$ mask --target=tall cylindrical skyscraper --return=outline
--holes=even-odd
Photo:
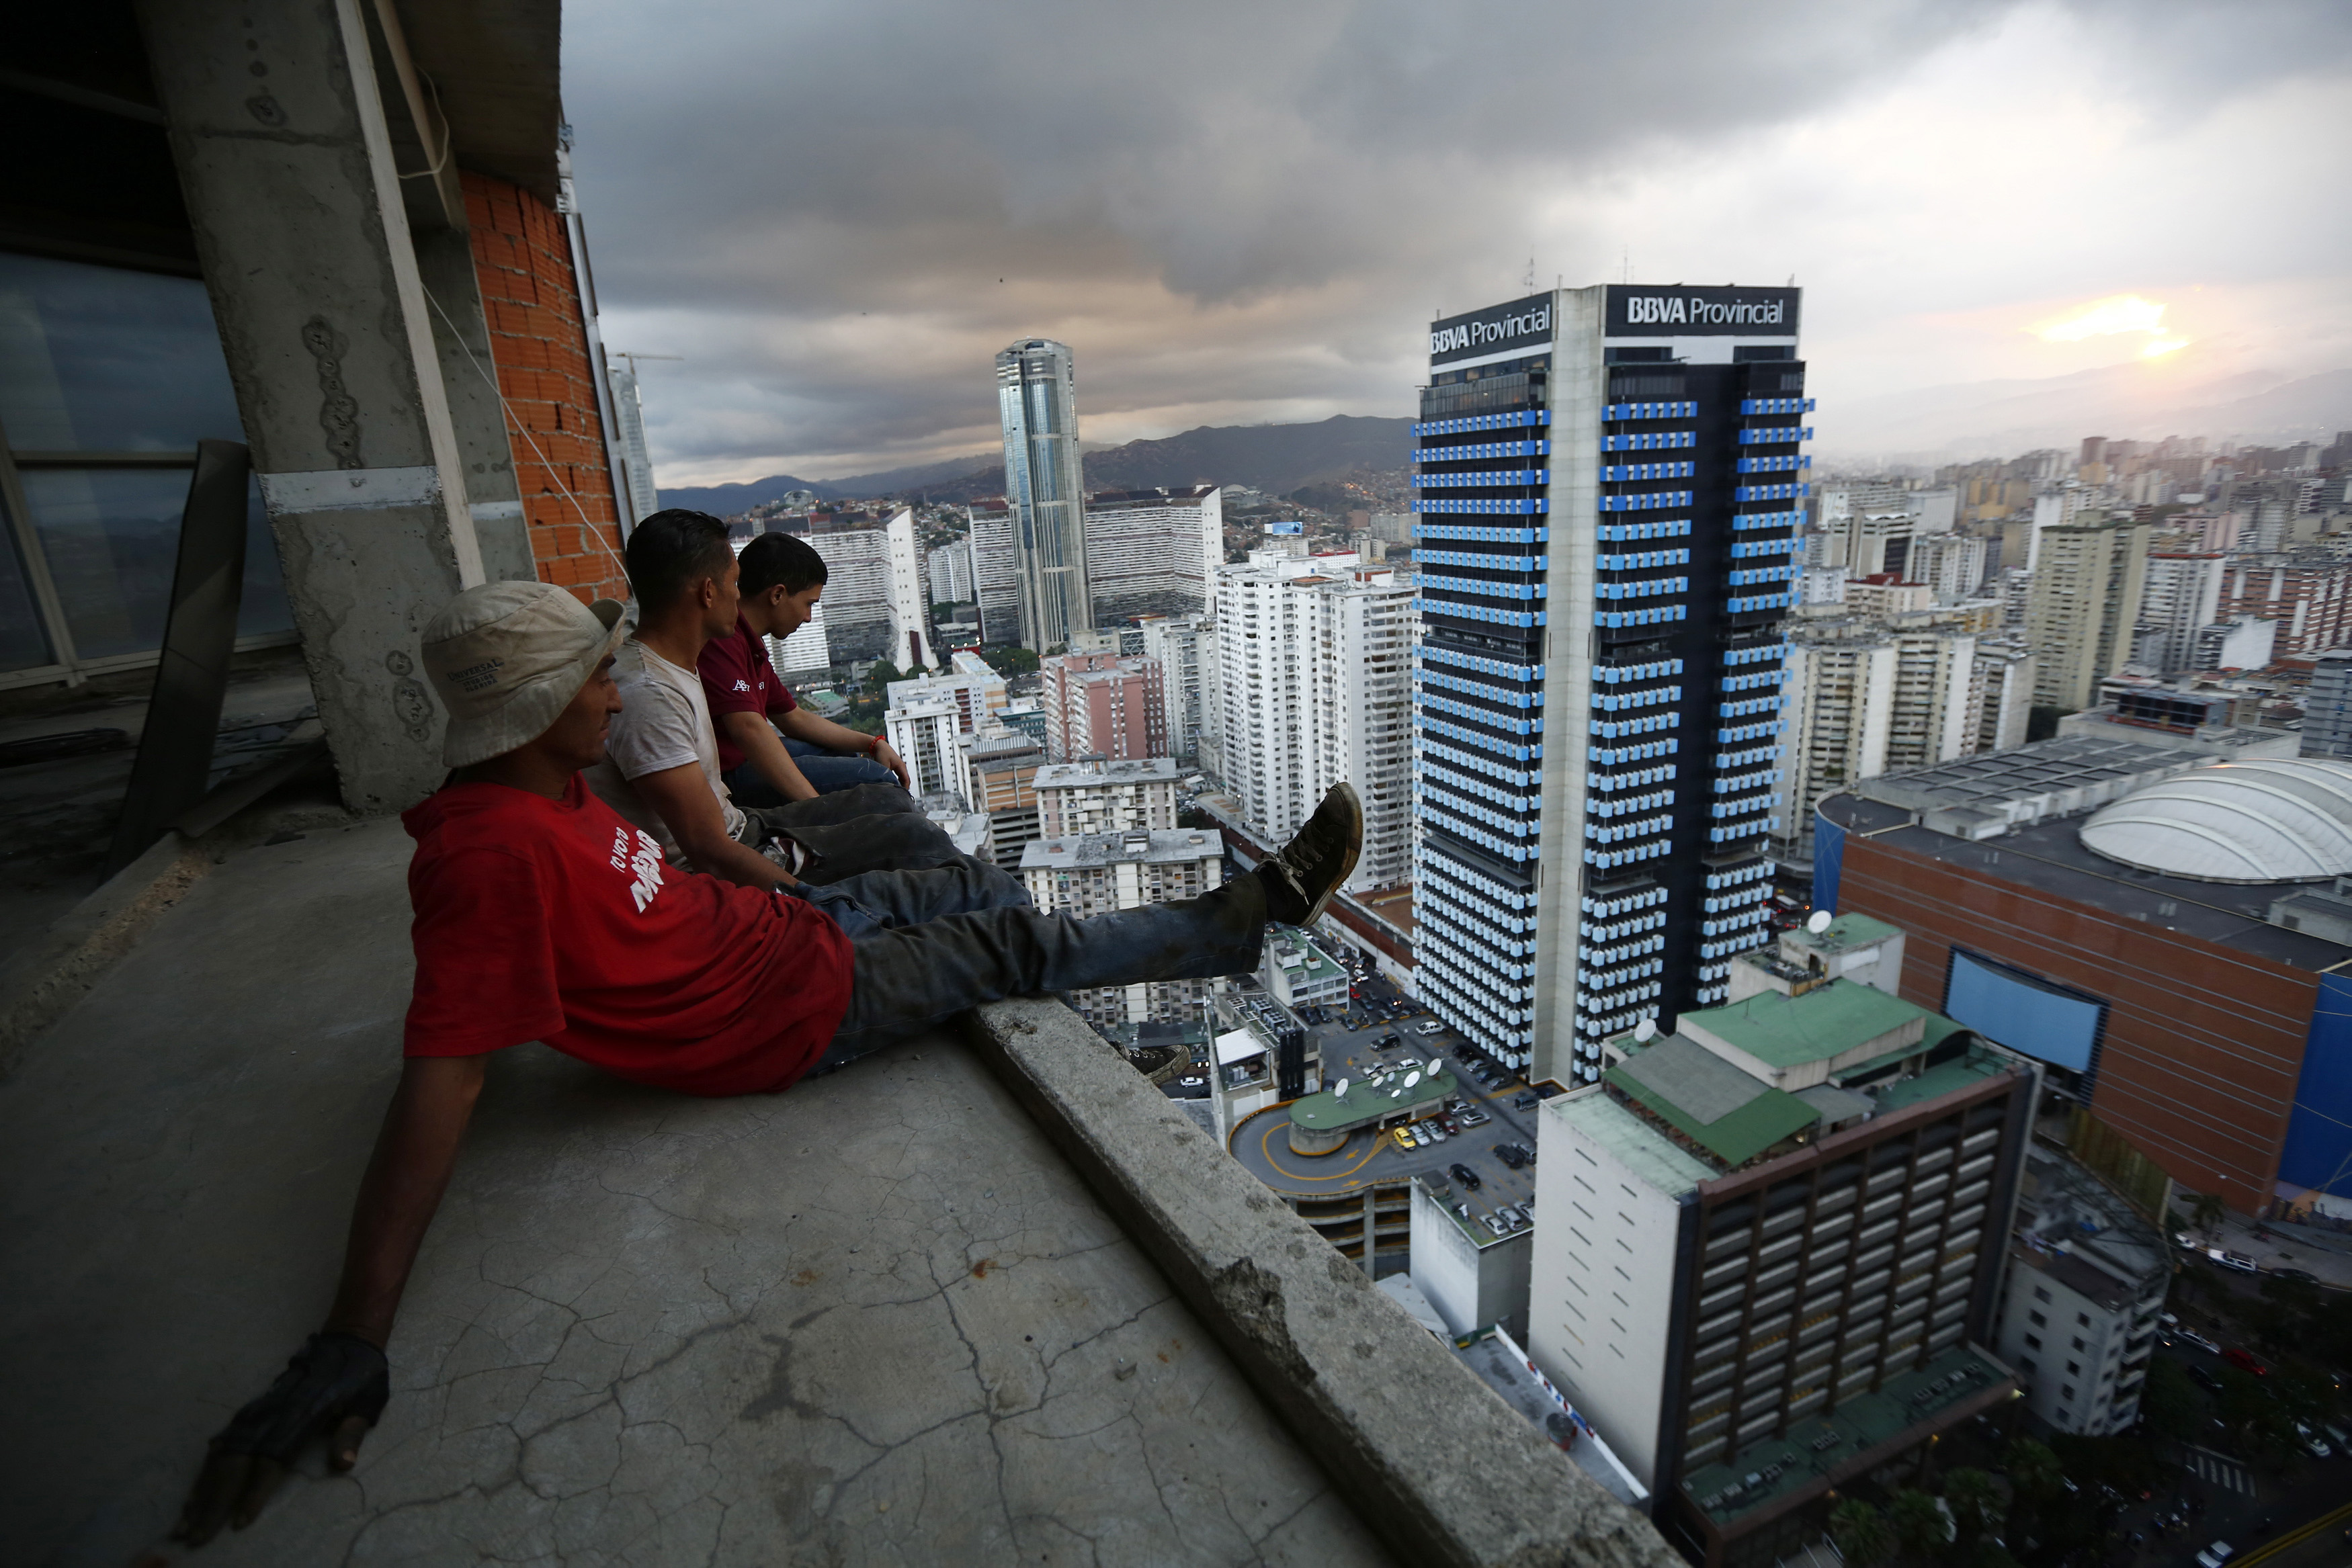
[[[1072,633],[1093,628],[1091,593],[1087,573],[1083,486],[1071,350],[1049,340],[1023,340],[998,354],[996,363],[1004,448],[1006,497],[1012,509],[1023,643],[1042,653],[1067,645]]]

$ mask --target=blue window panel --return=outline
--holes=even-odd
[[[1549,410],[1524,410],[1505,413],[1466,416],[1427,422],[1417,422],[1411,427],[1413,437],[1468,434],[1494,430],[1545,426],[1551,423]]]
[[[1790,484],[1740,486],[1735,488],[1734,500],[1740,502],[1800,499],[1811,496],[1810,484],[1795,483]]]
[[[1603,497],[1599,498],[1598,510],[1604,512],[1651,510],[1686,507],[1692,504],[1693,493],[1686,491],[1660,491]]]
[[[1808,455],[1787,455],[1783,456],[1746,457],[1738,459],[1735,465],[1736,471],[1744,474],[1791,472],[1810,469],[1812,459]]]
[[[1604,435],[1600,445],[1602,452],[1669,450],[1691,448],[1696,445],[1696,431],[1680,431],[1621,434]]]
[[[1601,416],[1604,421],[1648,420],[1675,418],[1695,418],[1697,413],[1696,401],[1677,401],[1674,402],[1644,402],[1605,404]]]
[[[1604,465],[1599,472],[1602,483],[1624,483],[1693,477],[1696,466],[1691,461],[1622,465]]]
[[[1414,460],[1420,462],[1446,461],[1474,461],[1549,455],[1552,446],[1549,440],[1520,440],[1415,448]]]
[[[1497,499],[1450,498],[1415,498],[1412,510],[1418,514],[1526,515],[1549,513],[1549,499],[1544,497]]]
[[[1744,399],[1739,408],[1742,415],[1791,415],[1814,412],[1817,401],[1810,397]]]
[[[1549,480],[1549,471],[1542,469],[1522,469],[1434,474],[1415,474],[1412,486],[1416,489],[1527,486],[1547,485]]]
[[[1766,426],[1745,428],[1738,433],[1738,442],[1742,444],[1777,444],[1813,440],[1814,432],[1811,427],[1797,426]]]
[[[1593,619],[1597,626],[1612,629],[1621,629],[1683,621],[1688,618],[1686,606],[1676,604],[1633,611],[1597,611]]]

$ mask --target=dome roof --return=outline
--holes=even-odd
[[[2352,874],[2352,764],[2312,758],[2270,758],[2211,763],[2151,785],[2094,812],[2079,831],[2082,842],[2095,852],[2131,866],[2198,880],[2247,883],[2308,881]]]

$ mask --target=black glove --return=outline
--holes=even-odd
[[[313,1333],[263,1395],[246,1405],[210,1442],[205,1466],[184,1507],[173,1539],[201,1546],[226,1521],[242,1530],[257,1517],[308,1441],[331,1434],[334,1441],[329,1462],[338,1471],[351,1468],[361,1438],[381,1416],[389,1397],[388,1364],[383,1351],[365,1340],[344,1333]]]

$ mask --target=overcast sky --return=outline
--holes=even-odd
[[[1085,438],[1111,443],[1197,426],[1411,413],[1431,318],[1517,297],[1531,267],[1539,282],[1799,282],[1825,443],[1841,404],[1937,383],[2047,376],[2137,360],[2154,376],[2352,366],[2352,8],[2336,0],[2095,0],[2015,5],[1983,0],[1446,4],[1442,0],[1204,0],[1150,6],[1090,0],[678,0],[661,7],[575,0],[566,7],[566,99],[610,346],[685,358],[643,367],[649,429],[661,481],[674,486],[788,472],[821,479],[983,450],[996,442],[992,356],[1017,336],[1054,336],[1074,346]]]

